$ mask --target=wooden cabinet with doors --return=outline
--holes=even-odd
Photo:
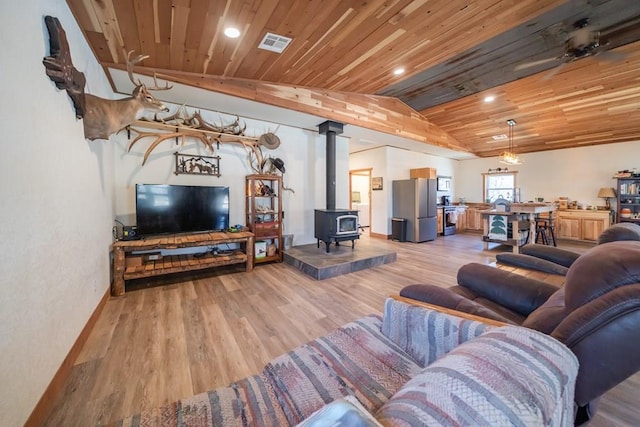
[[[573,210],[564,210],[562,211],[556,211],[555,224],[555,234],[558,239],[580,240],[596,242],[601,233],[611,225],[611,216],[609,211]]]
[[[410,178],[417,178],[436,179],[437,175],[437,170],[434,168],[420,168],[416,169],[410,169]]]
[[[437,233],[438,235],[442,235],[444,231],[444,208],[440,207],[438,208],[437,209]]]
[[[282,262],[284,246],[282,232],[283,217],[282,206],[282,176],[263,174],[261,175],[250,175],[246,177],[246,224],[255,236],[255,263],[259,263],[273,261]]]
[[[491,208],[491,205],[485,204],[468,204],[466,215],[466,231],[474,231],[483,232],[483,224],[481,211],[486,210]]]
[[[459,232],[465,231],[467,227],[467,209],[463,207],[460,207],[456,209],[457,216],[456,225],[456,231]]]
[[[631,177],[627,178],[617,178],[617,211],[616,222],[632,222],[640,224],[640,177]]]

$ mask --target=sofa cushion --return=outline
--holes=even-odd
[[[319,338],[274,359],[267,364],[263,372],[273,385],[278,401],[284,412],[290,425],[296,425],[326,404],[349,395],[356,397],[368,411],[375,411],[393,395],[408,380],[420,372],[421,368],[399,347],[391,340],[381,333],[381,319],[377,316],[369,316],[345,325]]]
[[[433,426],[442,425],[531,426],[535,425],[558,426],[573,425],[573,398],[578,366],[576,357],[560,342],[539,332],[516,326],[508,326],[493,329],[473,340],[466,342],[426,368],[404,386],[376,413],[376,417],[383,425],[406,426],[428,425]]]
[[[479,336],[492,327],[480,322],[469,320],[420,307],[396,301],[388,298],[385,303],[384,319],[381,331],[406,353],[410,355],[421,367],[425,367],[462,343]]]

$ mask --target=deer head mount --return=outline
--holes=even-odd
[[[135,87],[131,96],[123,99],[115,100],[101,98],[84,92],[86,80],[85,76],[73,66],[65,31],[56,17],[46,16],[45,21],[50,37],[50,56],[44,57],[43,62],[47,74],[59,89],[65,89],[74,103],[77,118],[83,118],[85,138],[92,140],[99,139],[108,139],[110,135],[119,131],[140,118],[145,110],[156,112],[169,110],[151,94],[150,90],[167,90],[173,87],[167,84],[159,88],[154,75],[154,86],[148,88],[139,80],[133,80],[133,66],[149,56],[139,55],[131,60],[132,50],[127,54],[127,69],[129,77]]]

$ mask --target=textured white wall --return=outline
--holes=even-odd
[[[0,5],[0,40],[2,44],[0,123],[2,150],[0,157],[0,290],[0,424],[7,426],[23,425],[109,286],[109,246],[111,242],[113,162],[113,149],[108,141],[87,142],[83,135],[82,122],[75,119],[75,112],[66,92],[58,90],[46,75],[42,60],[49,52],[49,38],[44,21],[44,15],[57,16],[66,31],[75,66],[85,73],[94,93],[104,96],[110,92],[105,78],[83,38],[64,1],[25,0],[18,3],[4,1]]]
[[[521,189],[522,200],[527,201],[541,195],[545,200],[552,201],[561,196],[565,196],[582,203],[604,205],[604,200],[596,198],[600,187],[615,187],[616,181],[611,177],[619,170],[640,168],[640,141],[551,151],[521,155],[524,164],[507,168],[517,171],[516,183]],[[495,158],[485,159],[463,160],[458,162],[455,172],[454,184],[457,197],[465,197],[470,202],[482,202],[482,180],[481,173],[487,172],[488,168],[506,167]]]
[[[115,197],[117,219],[128,225],[135,225],[135,184],[141,183],[214,186],[228,186],[230,190],[230,224],[245,224],[245,176],[253,173],[248,164],[246,150],[238,143],[224,143],[212,154],[221,157],[220,164],[221,177],[174,174],[174,153],[212,155],[200,141],[189,140],[181,147],[173,140],[165,141],[155,148],[145,166],[141,166],[143,154],[154,139],[144,139],[137,142],[131,151],[127,154],[128,141],[123,133],[114,137],[116,149]],[[315,131],[295,128],[246,118],[238,112],[241,124],[247,124],[245,135],[258,136],[267,131],[275,131],[282,143],[276,150],[262,150],[265,156],[281,158],[285,164],[284,185],[294,191],[285,191],[283,195],[284,234],[294,234],[294,245],[300,245],[314,242],[314,209],[326,207],[325,175],[326,138]],[[336,143],[336,207],[348,209],[348,140],[338,136]],[[236,119],[236,111],[231,115],[224,113],[200,110],[202,115],[209,122],[230,124]],[[176,105],[168,105],[172,113],[176,109]],[[220,105],[218,111],[224,111],[224,106]]]
[[[410,169],[423,168],[436,168],[439,175],[453,176],[457,166],[458,161],[392,147],[382,147],[374,149],[351,154],[349,168],[353,170],[358,169],[373,168],[372,176],[383,176],[383,191],[372,191],[372,206],[371,233],[391,235],[392,201],[391,182],[395,180],[410,179]]]

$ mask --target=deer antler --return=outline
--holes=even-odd
[[[133,76],[133,66],[137,64],[150,57],[149,55],[144,55],[140,54],[133,59],[131,59],[131,55],[135,52],[132,50],[127,53],[126,67],[129,77],[134,86],[142,86],[143,84],[138,78],[137,83]],[[154,82],[154,86],[147,87],[148,90],[166,90],[171,89],[174,85],[169,85],[169,81],[165,81],[165,86],[159,86],[157,82],[157,76],[154,72],[153,78]]]
[[[158,132],[143,132],[133,128],[130,129],[139,134],[131,142],[128,147],[127,152],[130,152],[135,143],[144,138],[149,137],[155,138],[154,140],[145,152],[142,163],[143,167],[152,151],[162,142],[169,139],[181,137],[181,147],[183,146],[186,138],[188,136],[195,138],[201,141],[209,150],[213,155],[214,151],[212,142],[206,135],[198,132],[190,132],[183,129],[177,132],[159,134]]]
[[[133,74],[133,66],[141,62],[145,59],[149,58],[149,55],[139,55],[131,61],[131,56],[134,52],[134,50],[128,51],[127,57],[126,64],[128,75],[132,83],[136,86],[140,86],[143,84],[138,78],[137,83],[134,79]]]

